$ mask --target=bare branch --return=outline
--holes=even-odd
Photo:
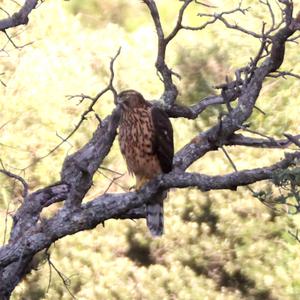
[[[183,117],[189,119],[194,119],[198,117],[205,109],[211,106],[217,105],[226,104],[226,102],[222,96],[208,96],[197,103],[189,107],[176,104],[169,108],[170,107],[163,107],[170,117],[175,118]],[[231,95],[227,94],[229,101],[233,101],[237,99],[238,93],[237,91],[231,91],[230,94]]]
[[[53,185],[36,191],[27,196],[22,204],[13,217],[13,225],[10,238],[10,242],[14,241],[21,237],[24,232],[28,229],[33,226],[39,221],[39,217],[41,212],[44,208],[49,206],[53,204],[67,199],[70,189],[68,185],[60,182]]]
[[[231,24],[221,15],[215,17],[217,18],[215,19],[219,20],[224,23],[224,25],[228,28],[240,31],[241,32],[256,38],[261,39],[264,37],[262,35],[257,33],[253,31],[248,30],[240,26],[236,23],[237,24]]]
[[[182,21],[184,12],[188,6],[192,1],[193,0],[185,0],[184,3],[181,8],[179,12],[179,13],[178,17],[177,22],[172,32],[165,38],[165,42],[168,43],[174,38],[179,31],[179,30],[183,28]]]
[[[284,134],[288,139],[289,141],[293,143],[299,147],[300,147],[300,145],[299,136],[293,136],[289,134]]]
[[[71,187],[71,191],[65,205],[70,206],[78,206],[81,202],[84,196],[91,186],[92,184],[92,179],[94,174],[97,170],[106,156],[109,152],[116,135],[116,131],[119,123],[119,113],[118,109],[115,109],[112,114],[105,119],[103,121],[98,127],[92,139],[81,149],[75,153],[67,157],[64,162],[61,174],[62,181],[66,183]]]
[[[4,224],[5,222],[3,237],[3,241],[2,245],[4,246],[6,242],[6,238],[8,226],[8,220],[9,212],[11,201],[9,201],[7,205],[5,216],[5,219]]]
[[[143,2],[146,4],[150,11],[156,30],[158,38],[158,51],[155,65],[157,70],[161,75],[163,80],[164,88],[164,92],[162,98],[166,104],[170,106],[174,104],[176,100],[178,93],[177,87],[173,82],[172,77],[174,73],[167,65],[165,61],[166,55],[166,49],[168,44],[175,36],[181,27],[181,21],[184,10],[191,1],[192,0],[186,0],[180,11],[177,23],[173,31],[169,36],[170,37],[165,38],[160,19],[159,13],[156,4],[153,0],[144,0]]]
[[[272,33],[279,29],[284,23],[284,18],[282,17],[281,21],[277,23],[276,20],[272,5],[271,4],[269,0],[259,0],[260,3],[267,6],[271,19],[271,24],[270,28],[266,31],[266,36],[270,36],[271,34]],[[281,7],[280,8],[282,11]]]
[[[46,154],[35,159],[35,161],[29,165],[23,168],[23,170],[24,170],[32,166],[38,162],[54,153],[59,148],[75,134],[82,124],[86,119],[88,114],[93,111],[94,106],[97,102],[103,95],[109,91],[113,92],[114,100],[116,103],[116,99],[117,93],[113,85],[114,74],[114,70],[113,69],[115,61],[119,55],[121,50],[121,48],[119,48],[115,56],[111,59],[110,66],[110,70],[111,74],[109,82],[107,86],[95,96],[94,97],[83,95],[84,94],[73,96],[68,96],[70,100],[71,99],[77,97],[81,97],[81,103],[84,99],[88,99],[92,100],[90,104],[87,109],[83,112],[79,121],[71,132],[64,138],[61,137],[62,141],[54,147]]]
[[[300,243],[300,239],[299,232],[297,229],[295,233],[291,232],[293,231],[288,231],[288,232],[296,241]]]
[[[224,144],[227,145],[235,145],[251,147],[264,148],[277,148],[282,149],[286,148],[292,144],[293,142],[289,139],[283,139],[279,140],[273,139],[261,139],[249,137],[244,136],[240,134],[235,134],[227,140]],[[292,137],[296,141],[300,139],[300,135],[297,135]]]
[[[73,299],[77,299],[71,291],[69,287],[70,285],[70,279],[67,277],[60,271],[59,270],[52,261],[49,253],[47,251],[46,256],[47,254],[47,259],[50,269],[50,275],[51,273],[51,268],[53,268],[61,279],[65,287],[69,294],[72,298]],[[50,280],[49,283],[48,290],[50,286]]]
[[[4,33],[8,40],[13,46],[16,49],[21,49],[29,45],[33,44],[33,42],[30,42],[20,46],[18,46],[8,34],[6,30],[3,30]]]
[[[0,31],[4,31],[10,28],[19,26],[20,25],[25,25],[28,23],[29,19],[28,17],[32,10],[35,9],[38,3],[38,0],[26,0],[23,6],[21,6],[20,10],[9,17],[5,19],[0,20]]]
[[[225,147],[221,146],[221,149],[225,155],[228,160],[235,171],[236,172],[238,172],[238,170],[235,164],[230,156],[226,150]]]
[[[300,75],[292,73],[293,72],[285,71],[275,71],[277,72],[273,72],[273,73],[268,75],[268,77],[274,78],[278,78],[281,77],[285,79],[286,79],[286,76],[294,77],[295,78],[300,79]]]
[[[195,0],[195,3],[209,8],[217,8],[217,6],[210,5],[199,1],[197,0]]]
[[[0,6],[0,10],[6,14],[8,18],[9,16],[10,18],[10,15],[6,10],[1,7]]]
[[[79,150],[65,159],[61,172],[61,182],[27,195],[13,218],[13,225],[9,241],[0,251],[0,298],[3,292],[9,294],[28,270],[28,265],[34,255],[39,251],[47,248],[55,241],[67,235],[93,228],[109,219],[140,218],[145,217],[145,205],[161,191],[176,188],[194,187],[204,191],[220,189],[236,190],[238,187],[273,178],[274,172],[286,169],[300,159],[300,152],[288,153],[284,159],[271,166],[249,170],[238,171],[233,161],[225,150],[223,145],[234,145],[275,148],[285,148],[292,144],[299,146],[299,136],[286,135],[287,139],[277,140],[266,136],[258,139],[235,134],[239,129],[247,129],[245,124],[255,108],[264,80],[273,72],[277,72],[284,59],[285,51],[285,44],[296,31],[300,29],[300,16],[293,20],[293,6],[291,1],[279,0],[282,5],[282,23],[277,24],[269,0],[261,0],[262,4],[267,5],[272,21],[271,29],[266,31],[264,23],[260,34],[227,22],[226,16],[233,13],[246,13],[247,9],[242,9],[241,5],[235,9],[217,14],[199,14],[210,19],[199,27],[191,28],[182,25],[185,10],[192,1],[185,0],[179,12],[175,26],[169,35],[165,37],[157,7],[154,0],[143,0],[150,12],[156,29],[158,40],[158,50],[156,62],[156,68],[164,84],[163,107],[171,117],[183,117],[194,119],[205,109],[212,105],[226,105],[229,112],[220,115],[215,125],[198,135],[178,152],[174,159],[174,167],[171,173],[159,176],[143,187],[141,191],[116,194],[104,194],[89,202],[81,204],[93,181],[93,177],[108,154],[116,135],[119,118],[118,108],[103,120],[99,120],[99,124],[91,140]],[[235,80],[229,81],[218,87],[222,90],[221,95],[207,97],[190,107],[174,105],[178,92],[172,78],[176,73],[166,65],[166,51],[169,43],[181,29],[199,30],[219,20],[228,27],[261,39],[261,44],[256,55],[247,66],[239,68],[235,73]],[[208,152],[223,148],[236,172],[221,176],[209,176],[202,174],[184,172],[190,165]],[[121,50],[110,61],[110,79],[108,85],[94,97],[83,95],[72,96],[69,98],[79,98],[80,103],[86,99],[91,101],[87,110],[83,113],[77,126],[60,144],[50,151],[47,156],[53,152],[73,135],[97,102],[106,92],[111,91],[116,101],[117,93],[113,86],[114,74],[114,63]],[[41,212],[47,206],[65,200],[64,205],[52,218],[41,219]],[[20,11],[29,3],[38,2],[26,0]],[[237,101],[236,105],[231,105],[231,101]],[[110,185],[114,183],[115,179],[111,179]],[[1,29],[1,20],[0,29],[5,32],[6,28]]]
[[[250,9],[248,8],[242,8],[242,2],[240,2],[239,6],[236,8],[228,11],[224,11],[220,13],[211,14],[201,13],[198,14],[199,17],[205,17],[210,19],[210,20],[199,26],[193,26],[195,27],[189,26],[183,26],[180,28],[187,30],[197,31],[205,29],[207,26],[213,24],[219,20],[219,21],[223,22],[226,27],[228,28],[237,30],[252,36],[256,38],[262,38],[262,36],[252,31],[250,31],[236,24],[233,25],[228,22],[223,16],[233,14],[238,12],[244,14]]]
[[[20,182],[23,186],[23,192],[22,194],[24,198],[28,195],[28,190],[29,188],[27,182],[22,177],[11,172],[6,170],[3,164],[0,158],[0,162],[1,164],[3,169],[0,169],[0,173],[1,173]]]
[[[238,105],[220,120],[216,125],[199,135],[177,153],[174,159],[174,164],[179,170],[184,170],[197,159],[204,155],[209,151],[218,149],[222,144],[225,141],[237,130],[244,127],[243,124],[251,115],[265,79],[270,73],[276,71],[281,65],[283,61],[285,52],[285,44],[290,36],[291,36],[299,29],[292,21],[291,25],[287,23],[285,27],[279,30],[272,38],[272,47],[270,56],[266,58],[262,64],[254,70],[252,76],[249,78],[246,77],[244,83],[241,88],[238,98]]]
[[[115,218],[127,213],[131,209],[139,207],[148,202],[160,189],[195,187],[203,191],[208,191],[214,189],[227,189],[234,190],[239,186],[244,186],[255,182],[272,178],[274,171],[285,168],[294,163],[294,160],[300,158],[300,152],[286,154],[286,158],[269,167],[260,168],[236,172],[222,176],[209,176],[196,173],[176,172],[176,170],[168,174],[161,175],[143,187],[140,192],[135,192],[119,194],[106,194],[101,196],[90,202],[83,204],[75,211],[66,208],[61,210],[52,218],[41,223],[38,228],[34,227],[29,230],[19,239],[14,243],[6,246],[0,249],[0,269],[11,263],[16,261],[22,257],[26,258],[41,250],[46,248],[55,241],[67,235],[76,233],[76,232],[93,228],[98,225],[111,218]]]

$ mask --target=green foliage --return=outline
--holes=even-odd
[[[79,299],[221,299],[298,299],[300,291],[299,258],[299,245],[286,231],[300,226],[299,216],[292,217],[275,212],[253,197],[247,189],[241,188],[236,192],[217,191],[205,193],[193,190],[171,191],[165,205],[166,234],[160,239],[150,238],[144,221],[109,221],[93,230],[67,237],[59,241],[50,249],[52,262],[69,280],[69,289]],[[78,104],[76,100],[69,100],[64,96],[84,93],[92,96],[105,86],[109,77],[109,59],[122,45],[122,52],[116,63],[116,87],[120,90],[131,87],[142,92],[148,100],[158,98],[163,87],[155,72],[154,64],[156,57],[156,34],[145,6],[137,1],[56,1],[45,1],[32,15],[25,32],[15,37],[16,42],[21,45],[31,41],[35,42],[19,51],[10,46],[7,57],[1,57],[1,71],[6,72],[2,79],[8,87],[1,89],[0,112],[0,140],[1,158],[6,167],[23,168],[35,162],[61,141],[58,135],[64,137],[72,130],[89,102]],[[177,82],[180,93],[179,102],[191,104],[213,92],[212,86],[224,82],[226,76],[232,77],[234,70],[250,61],[258,47],[257,41],[216,24],[200,32],[183,32],[171,43],[167,57],[168,63],[183,79]],[[267,134],[296,133],[299,102],[298,83],[294,78],[287,81],[271,79],[262,91],[258,106],[268,114],[255,113],[251,120],[251,128]],[[21,173],[28,181],[32,190],[58,180],[61,165],[66,155],[82,147],[89,140],[99,121],[91,113],[78,132],[57,151]],[[14,292],[12,299],[72,299],[58,274],[45,261],[37,271],[32,271]],[[239,170],[268,165],[283,157],[283,152],[278,150],[232,148],[227,149]],[[195,133],[214,124],[223,108],[217,107],[204,112],[195,122],[174,119],[176,150],[192,139]],[[0,238],[9,230],[11,219],[6,213],[15,211],[21,200],[21,185],[1,176],[0,199]],[[283,198],[264,184],[254,186],[258,198],[286,203],[293,186],[298,185],[299,169],[295,167],[285,172],[274,175],[274,183],[285,189]],[[222,152],[212,152],[192,165],[189,170],[214,175],[224,174],[233,171]],[[109,192],[120,192],[132,185],[132,179],[127,172],[116,141],[105,163],[105,167],[125,174],[110,187]],[[94,185],[87,197],[87,201],[104,192],[117,174],[100,169],[94,179]],[[173,27],[180,1],[158,1],[166,33]],[[254,21],[250,16],[240,16],[239,22],[252,30],[257,29],[267,11],[254,10],[258,1],[245,1],[253,6]],[[111,94],[99,100],[95,110],[102,119],[113,107]],[[299,71],[297,48],[287,48],[288,57],[284,67]],[[204,12],[209,9],[193,5],[184,22],[191,25],[199,24],[198,11]],[[237,5],[237,1],[215,1],[223,10]],[[56,205],[47,209],[43,215],[54,214],[60,206]],[[51,280],[48,292],[49,276]]]

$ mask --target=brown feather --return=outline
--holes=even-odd
[[[129,173],[134,174],[137,182],[136,187],[139,190],[145,183],[161,173],[167,173],[171,171],[174,152],[173,137],[173,131],[171,123],[165,113],[161,110],[153,106],[143,98],[141,94],[133,90],[122,91],[118,96],[118,102],[122,108],[121,113],[121,117],[119,131],[119,140],[121,151],[125,159]],[[163,200],[166,196],[166,193],[160,193],[147,206],[147,224],[151,234],[155,236],[163,234]]]

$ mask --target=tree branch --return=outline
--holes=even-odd
[[[0,31],[4,31],[10,28],[16,27],[20,25],[25,25],[28,23],[29,19],[28,17],[32,10],[35,9],[38,3],[38,0],[26,0],[23,6],[21,7],[19,11],[8,17],[4,19],[0,20]]]
[[[44,221],[29,230],[19,239],[15,243],[7,245],[0,249],[0,268],[3,268],[9,264],[23,258],[29,257],[41,250],[47,248],[55,241],[67,235],[73,234],[79,231],[90,229],[109,219],[118,217],[128,213],[132,209],[140,207],[150,201],[160,189],[195,187],[203,191],[208,191],[212,189],[227,189],[234,190],[239,186],[243,186],[263,180],[271,179],[276,170],[284,169],[294,163],[295,159],[300,159],[300,152],[286,154],[283,160],[269,167],[260,168],[236,172],[222,176],[209,176],[201,174],[171,171],[171,173],[159,176],[143,187],[141,191],[118,194],[105,194],[87,203],[81,205],[79,209],[75,211],[70,210],[67,208],[62,209],[52,218]]]
[[[165,61],[166,55],[166,49],[168,44],[175,36],[179,30],[182,17],[184,11],[187,6],[192,0],[186,0],[181,10],[180,11],[178,21],[172,33],[166,38],[165,38],[161,23],[159,13],[155,1],[151,0],[144,0],[143,2],[146,4],[151,14],[156,30],[158,38],[158,51],[155,65],[157,70],[161,75],[163,80],[164,88],[164,92],[162,98],[167,105],[170,106],[174,104],[176,100],[178,93],[177,87],[173,82],[172,77],[174,73],[167,65]]]
[[[92,184],[93,176],[109,152],[116,135],[119,119],[119,112],[117,108],[100,123],[91,140],[79,150],[65,159],[61,172],[61,182],[49,186],[30,194],[26,193],[24,201],[14,216],[9,243],[0,249],[0,298],[6,298],[30,268],[29,263],[35,254],[42,249],[46,249],[55,241],[67,235],[92,228],[109,219],[140,218],[145,217],[145,206],[157,193],[172,188],[194,187],[204,191],[215,189],[224,189],[235,190],[240,186],[251,184],[258,181],[271,179],[275,171],[288,168],[296,159],[300,160],[300,152],[288,153],[284,159],[272,166],[241,171],[221,176],[209,176],[202,174],[184,172],[190,165],[209,151],[216,150],[224,145],[243,145],[256,147],[283,148],[293,143],[299,146],[299,136],[286,136],[289,140],[257,139],[243,136],[234,132],[245,127],[244,124],[253,112],[265,78],[281,66],[285,53],[285,44],[294,33],[300,29],[300,17],[293,19],[292,2],[287,0],[278,0],[284,5],[282,18],[284,27],[274,25],[275,21],[268,0],[265,3],[269,8],[273,24],[267,35],[264,26],[260,34],[251,32],[236,25],[228,24],[223,15],[235,12],[246,12],[240,7],[232,11],[211,15],[212,19],[198,28],[189,28],[182,25],[184,11],[192,1],[186,0],[181,7],[175,26],[169,35],[165,37],[156,5],[154,0],[144,0],[151,14],[156,29],[158,40],[158,48],[156,67],[162,77],[164,86],[163,98],[165,103],[163,107],[171,117],[182,117],[194,119],[210,105],[227,104],[228,113],[221,116],[214,126],[198,135],[178,152],[174,159],[174,168],[171,173],[159,176],[145,186],[138,192],[114,194],[104,194],[87,203],[81,203]],[[207,97],[190,107],[175,105],[178,92],[172,78],[174,72],[165,64],[167,44],[174,38],[181,29],[202,29],[220,19],[228,27],[262,39],[262,43],[254,60],[249,65],[236,71],[236,79],[221,86],[222,91],[221,95]],[[10,20],[11,27],[28,23],[28,14],[36,7],[37,1],[27,0],[17,14],[4,20]],[[111,77],[108,86],[95,97],[80,95],[82,101],[89,98],[92,102],[87,111],[83,114],[82,119],[93,110],[93,106],[104,93],[110,90],[115,98],[113,63],[119,52],[110,63]],[[41,219],[40,216],[43,209],[51,204],[66,200],[62,209],[49,219]],[[8,27],[3,29],[3,19],[0,23],[0,30],[5,31]],[[238,101],[234,108],[229,104],[233,101]],[[267,50],[270,45],[271,51]]]
[[[114,70],[114,64],[121,51],[121,48],[119,48],[115,56],[111,58],[110,65],[109,64],[110,73],[110,77],[108,85],[96,95],[93,97],[82,94],[81,95],[67,96],[70,99],[77,98],[81,98],[80,103],[86,99],[92,100],[91,101],[91,102],[87,109],[83,112],[78,122],[75,126],[73,130],[64,138],[62,138],[62,141],[54,147],[47,153],[46,154],[36,158],[33,163],[32,163],[24,168],[22,169],[24,170],[32,166],[43,159],[47,157],[53,153],[58,149],[75,134],[82,124],[86,119],[88,114],[94,111],[94,107],[98,100],[105,94],[110,91],[111,91],[114,97],[114,103],[116,103],[117,92],[116,91],[113,85],[114,75],[115,77]]]
[[[4,169],[0,169],[0,173],[1,173],[20,182],[23,186],[23,194],[22,192],[23,197],[26,197],[28,194],[28,187],[29,189],[27,182],[22,177],[11,172]],[[2,165],[2,162],[1,163]]]
[[[174,164],[177,169],[184,170],[203,155],[209,151],[218,149],[233,133],[242,127],[244,122],[251,116],[252,112],[266,76],[275,71],[280,67],[283,61],[285,52],[285,44],[290,36],[298,30],[298,23],[297,19],[293,19],[291,22],[287,22],[284,28],[280,29],[272,38],[272,46],[270,56],[266,58],[262,64],[254,70],[250,79],[246,77],[240,88],[240,94],[238,98],[238,105],[220,120],[215,126],[200,134],[188,144],[181,149],[174,158]]]
[[[282,149],[286,148],[292,144],[291,137],[295,140],[293,141],[298,141],[299,143],[300,135],[292,136],[289,137],[291,138],[277,140],[273,138],[267,139],[262,139],[243,136],[242,134],[235,134],[227,140],[224,144],[228,146],[234,145],[251,147],[264,148],[278,148]]]
[[[188,119],[195,119],[208,107],[217,105],[226,104],[226,101],[222,95],[217,96],[213,95],[206,97],[195,104],[191,106],[186,106],[175,104],[171,107],[165,106],[161,107],[168,113],[169,117],[175,118],[179,118],[182,117]],[[237,90],[232,90],[227,94],[228,96],[228,101],[231,102],[236,100],[238,95],[239,94]]]

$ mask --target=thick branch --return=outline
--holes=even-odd
[[[158,52],[156,66],[162,77],[165,88],[164,97],[168,114],[173,117],[184,116],[191,119],[195,118],[208,106],[218,104],[226,104],[230,107],[229,102],[239,99],[236,107],[228,110],[226,115],[220,116],[219,121],[216,125],[199,135],[178,152],[174,160],[175,168],[170,174],[160,176],[148,184],[139,192],[116,194],[105,194],[85,204],[80,203],[91,186],[94,174],[109,152],[115,137],[120,113],[116,110],[99,125],[92,139],[81,149],[65,159],[61,174],[62,182],[28,195],[15,216],[10,241],[6,246],[0,249],[0,296],[2,291],[10,292],[25,273],[28,263],[37,252],[48,247],[57,240],[67,235],[92,228],[105,221],[112,218],[139,218],[145,215],[144,207],[159,191],[175,187],[179,188],[196,187],[204,192],[213,189],[236,189],[237,187],[272,178],[274,171],[286,168],[296,159],[300,159],[300,152],[288,154],[284,160],[269,167],[246,170],[222,176],[209,176],[201,174],[184,172],[192,163],[209,151],[217,149],[223,145],[236,144],[279,146],[287,146],[286,142],[248,138],[234,134],[251,115],[265,78],[272,72],[278,69],[283,62],[285,49],[285,43],[294,32],[299,29],[298,20],[293,20],[289,4],[285,6],[286,22],[285,27],[279,30],[272,38],[272,48],[268,58],[257,68],[257,61],[263,58],[264,43],[260,50],[258,58],[251,71],[251,76],[247,77],[247,67],[242,69],[246,78],[242,78],[240,70],[236,80],[222,87],[222,95],[209,97],[191,107],[172,106],[177,98],[177,89],[172,80],[173,73],[166,64],[165,59],[167,45],[182,27],[183,12],[191,1],[186,0],[181,8],[176,25],[167,38],[165,38],[156,4],[153,0],[144,0],[150,11],[157,31],[158,41]],[[40,220],[40,213],[44,207],[65,199],[65,206],[53,217],[46,220]],[[35,6],[37,1],[26,1],[20,12],[29,3],[35,3],[23,21],[28,23],[28,15]],[[112,85],[113,73],[107,89],[116,94]],[[263,34],[259,36],[265,38]]]
[[[196,187],[203,191],[208,191],[212,189],[235,189],[239,186],[247,185],[255,182],[272,178],[274,171],[286,168],[293,163],[295,159],[300,159],[300,152],[294,152],[286,155],[285,159],[269,167],[241,171],[222,176],[209,176],[196,173],[179,173],[175,171],[165,175],[160,176],[148,184],[139,192],[134,192],[119,194],[106,194],[98,197],[94,200],[82,205],[78,210],[74,211],[65,208],[61,210],[52,218],[29,230],[16,242],[3,247],[0,251],[0,269],[21,258],[31,256],[39,251],[48,247],[55,241],[67,235],[73,234],[79,231],[90,229],[107,220],[125,214],[131,209],[137,208],[150,201],[161,188],[166,189],[173,187],[184,188],[189,186]]]
[[[61,183],[58,183],[53,185],[39,190],[25,197],[24,202],[13,217],[13,227],[11,232],[10,241],[11,242],[15,241],[22,236],[22,234],[35,225],[39,220],[40,214],[44,208],[49,206],[54,203],[66,200],[69,194],[69,185]]]
[[[191,106],[186,106],[175,104],[171,107],[166,106],[162,108],[168,113],[169,117],[176,118],[182,117],[184,118],[191,119],[195,119],[208,107],[217,105],[226,104],[226,102],[223,97],[224,96],[219,95],[219,96],[212,95],[204,98],[197,103]],[[229,102],[235,101],[238,95],[239,94],[237,90],[231,90],[228,94],[227,93]]]
[[[88,191],[92,184],[93,175],[109,152],[116,135],[116,133],[119,121],[119,112],[116,108],[113,113],[104,120],[98,127],[92,138],[83,148],[66,158],[62,169],[61,176],[62,182],[66,183],[70,188],[70,193],[65,205],[70,206],[78,206],[81,202],[87,191]]]
[[[279,68],[283,61],[285,50],[285,44],[290,36],[298,29],[298,21],[294,19],[291,23],[287,23],[285,27],[279,30],[272,39],[273,43],[270,56],[258,67],[254,71],[249,81],[245,81],[240,90],[240,94],[237,107],[233,109],[226,115],[214,126],[201,134],[178,152],[174,160],[175,167],[182,170],[184,170],[199,158],[209,151],[217,149],[232,136],[234,132],[243,127],[243,124],[251,115],[257,99],[261,90],[263,83],[267,75]]]
[[[38,0],[26,0],[24,4],[18,12],[7,18],[0,20],[0,31],[4,31],[10,28],[19,26],[20,25],[25,25],[28,23],[29,19],[28,17],[32,10],[37,6],[38,2]]]

